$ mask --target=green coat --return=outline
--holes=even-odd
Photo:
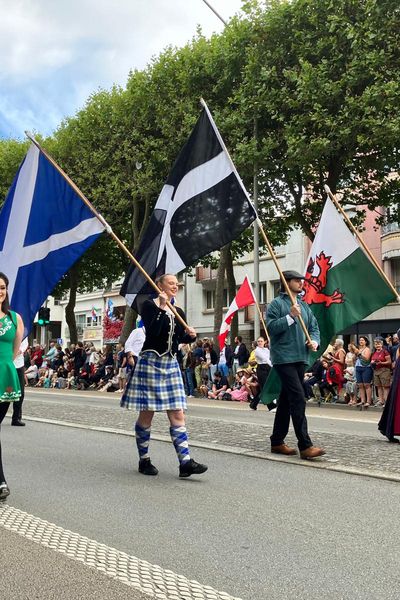
[[[302,327],[296,318],[292,325],[289,325],[286,316],[290,314],[291,303],[289,297],[286,293],[282,292],[270,304],[267,311],[267,327],[270,338],[270,344],[271,360],[273,365],[300,362],[308,364],[310,351],[306,345],[306,339]],[[320,344],[320,337],[318,324],[316,319],[307,303],[301,300],[299,295],[297,301],[301,309],[301,315],[312,340]]]

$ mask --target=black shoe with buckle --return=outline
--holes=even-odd
[[[150,458],[146,458],[144,459],[140,459],[139,464],[139,473],[146,475],[154,476],[158,474],[158,470],[151,462]]]
[[[6,482],[2,482],[0,485],[0,501],[4,501],[10,494],[10,490]]]
[[[207,471],[209,469],[206,465],[198,463],[192,459],[188,460],[190,461],[186,461],[180,464],[179,469],[179,477],[186,478],[194,474],[201,474]]]

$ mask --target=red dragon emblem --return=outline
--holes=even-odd
[[[303,295],[302,300],[309,304],[325,304],[326,308],[333,304],[345,303],[344,293],[337,289],[330,295],[323,292],[327,283],[328,272],[332,266],[331,256],[326,256],[323,251],[316,257],[315,261],[311,257],[308,264],[303,287]],[[317,275],[313,275],[315,262],[320,270]]]

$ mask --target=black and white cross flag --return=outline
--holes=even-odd
[[[164,273],[177,273],[194,264],[202,257],[222,247],[239,236],[257,217],[255,209],[226,149],[223,141],[208,109],[204,103],[204,108],[190,136],[181,151],[161,192],[137,253],[136,258],[143,268],[153,279]],[[154,292],[140,271],[133,264],[128,271],[120,292],[125,297],[128,304],[140,310],[135,300],[138,294],[148,294]]]

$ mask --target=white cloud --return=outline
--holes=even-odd
[[[193,37],[199,23],[206,35],[222,30],[223,25],[202,0],[82,0],[0,0],[0,90],[0,135],[6,136],[13,135],[22,136],[25,129],[33,128],[43,133],[50,133],[65,116],[72,114],[81,107],[88,95],[99,87],[110,87],[113,83],[124,84],[131,69],[143,67],[168,44],[180,46]],[[228,19],[241,8],[241,0],[210,0],[213,5],[223,18]]]

